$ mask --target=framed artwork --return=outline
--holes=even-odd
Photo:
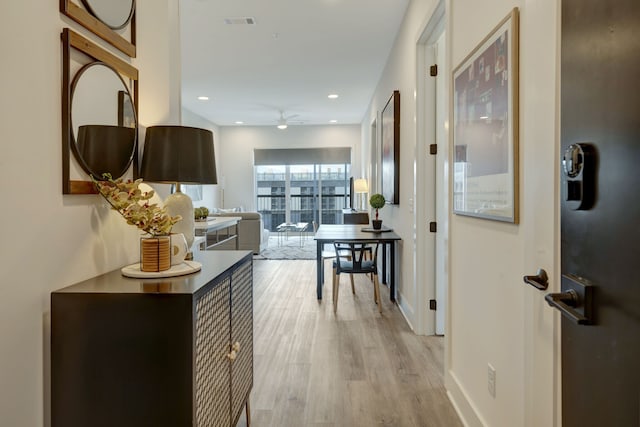
[[[381,113],[381,192],[388,204],[399,204],[399,168],[400,134],[400,92],[395,90],[383,109]]]
[[[371,122],[370,147],[371,158],[368,172],[368,176],[371,177],[369,191],[369,195],[378,193],[379,184],[378,183],[380,179],[378,165],[379,150],[378,143],[378,120],[379,112],[376,112],[376,118]],[[366,206],[368,206],[368,198],[366,201]]]
[[[453,72],[453,132],[454,148],[453,211],[458,214],[518,224],[518,11],[515,7],[462,62]]]

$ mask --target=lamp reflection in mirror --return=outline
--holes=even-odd
[[[79,159],[85,170],[99,180],[108,172],[114,179],[123,176],[132,162],[135,143],[135,128],[104,125],[83,125],[78,127],[77,147]]]
[[[165,200],[165,206],[170,216],[181,215],[183,220],[175,224],[172,231],[184,234],[190,249],[194,240],[194,230],[195,226],[193,204],[189,196],[181,192],[179,184],[217,184],[217,178],[212,131],[203,129],[181,126],[152,126],[147,128],[140,175],[145,181],[167,183],[175,183],[175,192]]]
[[[360,198],[359,203],[361,210],[366,210],[366,197],[363,195],[369,192],[367,180],[363,178],[359,178],[354,181],[354,191],[356,194],[360,194]]]

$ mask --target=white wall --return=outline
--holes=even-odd
[[[254,189],[253,152],[256,147],[260,149],[273,148],[310,148],[333,147],[352,147],[352,171],[360,171],[360,125],[329,125],[327,126],[290,126],[285,130],[278,130],[276,126],[236,127],[220,127],[220,145],[221,161],[217,163],[218,171],[218,180],[223,183],[224,197],[224,208],[242,206],[247,210],[256,210],[256,203]]]
[[[138,256],[138,233],[108,208],[98,196],[62,195],[61,178],[61,51],[60,34],[63,27],[69,27],[108,49],[115,51],[58,13],[58,1],[23,0],[18,2],[3,2],[1,8],[0,44],[4,60],[1,68],[0,129],[3,153],[0,157],[0,180],[2,187],[0,222],[3,226],[3,236],[0,240],[0,340],[0,424],[8,426],[48,426],[49,395],[48,386],[49,304],[51,291],[134,262]],[[172,0],[138,0],[138,59],[132,62],[140,70],[140,122],[145,126],[175,122],[179,119],[172,116],[170,105],[178,99],[179,81],[175,85],[168,66],[174,59],[168,46],[172,33],[166,30],[173,15],[169,11]]]
[[[452,388],[463,392],[465,400],[474,410],[477,421],[496,426],[537,425],[552,425],[554,408],[553,365],[553,313],[543,306],[542,293],[524,285],[521,278],[525,274],[533,274],[538,266],[553,272],[556,258],[554,216],[556,208],[554,177],[556,169],[555,153],[557,105],[556,101],[557,5],[552,0],[511,2],[503,0],[494,0],[478,3],[472,0],[452,2],[451,17],[452,40],[451,49],[452,64],[458,64],[489,31],[515,6],[520,8],[520,160],[521,225],[511,225],[456,216],[451,216],[451,338],[450,383]],[[492,398],[487,391],[487,363],[496,367],[497,385],[496,397]]]
[[[219,183],[221,179],[220,165],[221,163],[220,140],[220,135],[218,126],[199,115],[183,107],[182,112],[182,125],[200,128],[209,130],[213,132],[214,142],[214,150],[216,162],[216,169]],[[221,207],[221,194],[222,184],[215,185],[202,185],[203,200],[199,201],[194,201],[194,207],[204,206],[209,207]]]
[[[558,6],[554,0],[522,0],[514,2],[503,0],[446,0],[447,12],[448,68],[452,69],[516,6],[520,8],[520,167],[520,225],[515,225],[449,214],[450,241],[449,266],[449,321],[447,326],[445,372],[447,389],[466,425],[509,426],[552,426],[558,417],[557,364],[557,319],[543,301],[544,293],[522,283],[522,276],[543,267],[551,274],[551,289],[557,288],[556,273],[558,261],[557,190],[557,104]],[[416,42],[419,30],[435,6],[435,0],[413,0],[369,110],[362,123],[364,158],[368,159],[370,124],[395,88],[401,91],[401,146],[400,205],[382,209],[383,218],[404,238],[400,254],[399,305],[411,323],[416,302],[411,273],[414,268],[411,257],[413,222],[409,206],[413,195],[413,172],[415,140],[415,99]],[[496,398],[490,397],[487,388],[487,363],[496,368]]]
[[[383,108],[394,90],[399,90],[401,102],[400,113],[400,205],[386,205],[379,213],[384,222],[392,227],[402,239],[398,246],[398,265],[396,269],[398,276],[397,301],[410,324],[415,325],[417,321],[416,316],[417,290],[413,280],[414,263],[413,259],[414,241],[414,221],[412,209],[414,202],[414,168],[416,145],[416,70],[416,43],[426,20],[436,4],[436,0],[413,0],[408,8],[402,28],[398,35],[383,74],[362,124],[363,146],[370,150],[369,144],[371,131],[371,123]],[[366,155],[362,157],[369,160],[371,155]],[[378,122],[378,133],[380,127]]]
[[[488,1],[461,0],[450,2],[451,60],[453,68],[516,6],[520,8],[520,121],[519,144],[521,212],[519,226],[452,215],[450,223],[451,255],[449,366],[447,374],[447,385],[470,425],[484,424],[492,426],[553,425],[557,398],[554,386],[554,344],[557,333],[553,323],[554,314],[543,302],[544,293],[522,283],[523,274],[534,274],[539,266],[551,273],[552,287],[557,256],[556,243],[557,179],[556,175],[557,69],[558,6],[554,0]],[[496,398],[491,397],[487,390],[487,366],[489,362],[496,370]]]

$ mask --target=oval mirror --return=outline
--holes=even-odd
[[[125,174],[131,164],[136,149],[137,131],[137,117],[129,88],[116,70],[107,64],[100,62],[93,62],[82,67],[74,77],[71,90],[71,124],[72,146],[76,159],[85,171],[99,180],[107,172],[115,179]]]
[[[135,7],[135,0],[82,0],[82,2],[91,14],[93,15],[109,27],[115,30],[125,27],[131,20]]]

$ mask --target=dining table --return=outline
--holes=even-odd
[[[403,239],[391,229],[384,227],[380,230],[373,230],[368,224],[322,224],[318,228],[314,238],[317,244],[317,253],[316,257],[317,267],[317,299],[321,301],[324,278],[324,270],[322,254],[324,245],[331,244],[336,241],[346,241],[380,243],[382,246],[382,284],[389,284],[390,300],[395,302],[396,279],[395,268],[395,255],[396,243]],[[387,271],[387,248],[389,253],[389,271]]]

